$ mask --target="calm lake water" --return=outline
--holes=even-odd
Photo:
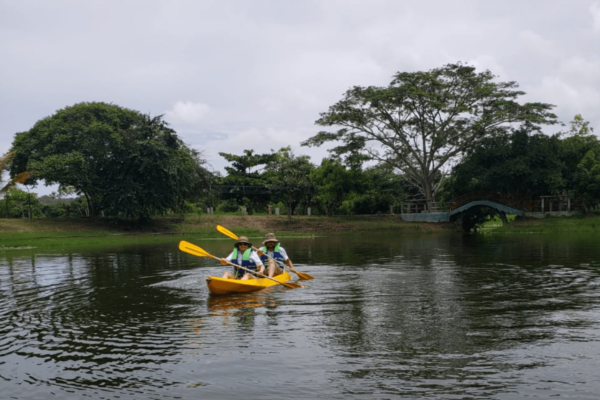
[[[409,235],[363,233],[355,236],[285,239],[283,243],[299,270],[317,277],[295,291],[280,287],[253,294],[210,297],[204,279],[226,269],[210,259],[193,257],[177,250],[177,243],[86,251],[0,251],[0,398],[5,399],[285,399],[503,399],[546,398],[598,399],[600,382],[600,234],[581,236],[517,235],[513,236]],[[228,254],[233,242],[228,240],[187,239],[219,257]]]

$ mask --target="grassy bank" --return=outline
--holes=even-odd
[[[0,249],[31,247],[53,247],[94,246],[161,242],[195,238],[225,238],[214,229],[217,224],[223,225],[240,236],[260,237],[269,232],[275,232],[279,237],[341,234],[362,231],[394,230],[401,232],[434,232],[448,229],[448,227],[435,224],[404,222],[397,216],[363,217],[320,217],[296,216],[290,220],[284,216],[188,215],[184,217],[166,218],[158,218],[144,224],[133,221],[122,221],[116,222],[100,218],[69,219],[65,218],[39,219],[0,219]]]
[[[483,232],[498,234],[525,233],[545,233],[549,234],[556,233],[579,232],[600,232],[600,215],[594,214],[568,217],[548,217],[541,219],[514,219],[506,226],[502,226],[500,221],[492,221],[485,226]]]
[[[359,217],[320,217],[296,216],[291,220],[284,216],[190,215],[184,217],[166,218],[158,218],[146,224],[141,224],[135,221],[114,221],[98,218],[68,219],[64,218],[42,219],[0,219],[0,250],[37,247],[48,248],[62,248],[84,246],[108,246],[172,242],[181,240],[206,239],[224,239],[223,235],[217,232],[215,228],[217,224],[223,225],[240,236],[259,237],[268,232],[275,232],[278,237],[336,235],[360,232],[389,230],[399,233],[430,233],[454,230],[452,224],[440,224],[409,222],[402,221],[399,216]],[[591,232],[600,232],[600,215],[587,215],[575,217],[549,217],[542,219],[510,220],[509,226],[503,226],[499,220],[489,222],[480,232],[484,234]]]

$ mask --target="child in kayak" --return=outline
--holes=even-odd
[[[277,264],[276,260],[281,263],[284,263],[288,265],[291,271],[296,273],[292,262],[284,248],[280,244],[273,233],[267,233],[263,242],[262,241],[263,247],[257,250],[258,255],[261,257],[262,262],[268,264],[268,276],[272,278],[282,273],[282,271]],[[266,256],[268,255],[272,257],[272,258]]]
[[[264,273],[265,267],[261,259],[256,252],[252,250],[252,243],[249,242],[248,238],[244,236],[240,236],[237,243],[234,245],[234,249],[230,255],[223,259],[221,259],[221,264],[226,265],[230,262],[256,272],[261,275]],[[240,268],[234,267],[234,272],[232,273],[228,271],[224,272],[222,278],[227,279],[235,279],[246,280],[255,278],[254,275]]]

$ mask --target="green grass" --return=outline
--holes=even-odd
[[[488,230],[491,229],[495,229],[503,226],[502,220],[498,216],[494,216],[494,218],[489,221],[485,222],[482,228],[480,229],[484,229]],[[507,219],[510,225],[516,218],[516,215],[507,215]]]
[[[494,229],[493,233],[515,233],[519,232],[528,233],[555,233],[578,232],[600,232],[600,215],[594,214],[589,215],[566,217],[556,217],[548,216],[542,219],[537,219],[515,220],[507,226],[501,227]]]
[[[0,219],[0,251],[6,252],[31,247],[52,249],[78,247],[93,247],[176,242],[180,240],[207,239],[227,239],[215,229],[217,224],[223,225],[239,236],[247,236],[254,239],[261,238],[269,231],[277,232],[278,237],[297,237],[335,235],[365,231],[395,230],[399,232],[423,232],[438,231],[443,228],[432,224],[403,222],[399,217],[382,218],[295,216],[291,222],[284,216],[195,215],[187,215],[167,218],[155,218],[149,224],[141,225],[134,221],[119,221],[119,223],[101,218],[91,218],[71,219],[67,218],[25,219]]]
[[[225,237],[213,228],[202,228],[184,232],[150,233],[146,232],[124,233],[117,233],[104,231],[90,232],[42,232],[0,233],[0,251],[7,251],[16,249],[31,248],[99,247],[104,246],[162,243],[175,242],[200,238],[205,239],[225,239]],[[235,231],[239,236],[263,236],[255,229],[248,229],[240,228]]]
[[[414,222],[402,222],[398,216],[390,217],[370,218],[350,216],[346,217],[295,216],[291,222],[284,216],[251,216],[187,215],[168,218],[157,218],[147,225],[140,225],[133,221],[122,221],[118,224],[104,219],[0,219],[0,254],[31,248],[58,249],[78,247],[112,247],[122,245],[162,243],[177,243],[181,240],[216,239],[228,239],[215,229],[216,224],[224,225],[238,236],[247,236],[255,240],[264,236],[269,226],[278,226],[271,231],[277,232],[277,237],[296,237],[355,234],[361,232],[392,230],[399,233],[423,233],[451,232],[451,226]],[[600,231],[600,215],[589,215],[578,217],[548,217],[544,219],[517,220],[514,216],[509,216],[509,226],[503,226],[499,218],[487,222],[480,232],[486,234],[541,233],[594,232]],[[259,229],[261,219],[278,225],[262,225],[263,230]]]

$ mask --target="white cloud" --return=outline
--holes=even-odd
[[[599,2],[595,2],[590,6],[589,10],[592,15],[593,23],[593,27],[595,31],[600,31],[600,4]]]
[[[520,37],[521,43],[525,50],[526,51],[531,54],[532,53],[544,57],[553,55],[555,52],[554,46],[553,46],[551,41],[544,38],[539,34],[529,30],[520,32]]]
[[[185,102],[181,101],[177,101],[174,105],[172,109],[166,112],[165,116],[166,122],[194,124],[204,120],[211,114],[211,108],[207,104],[201,103],[196,103],[189,101]]]
[[[498,80],[503,81],[508,81],[513,80],[508,77],[506,72],[497,58],[491,55],[487,55],[483,54],[485,55],[480,55],[473,59],[467,61],[467,64],[474,66],[477,70],[481,72],[485,70],[488,70],[498,77]]]
[[[575,85],[582,87],[588,87],[598,91],[600,88],[600,59],[590,60],[580,57],[573,57],[562,62],[560,67],[559,74],[567,79]]]

